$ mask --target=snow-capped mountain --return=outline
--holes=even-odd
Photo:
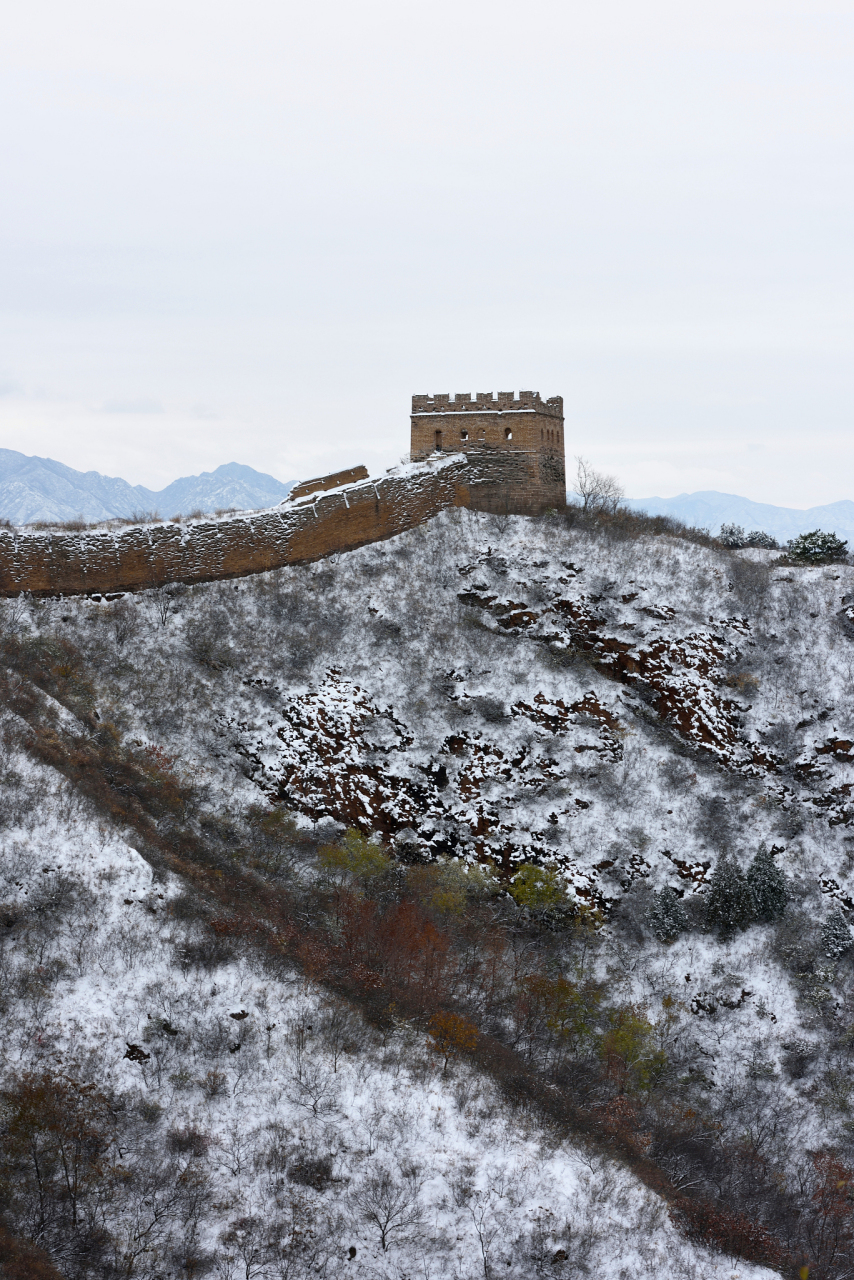
[[[0,518],[19,525],[37,522],[58,522],[81,519],[90,523],[155,511],[164,519],[198,509],[206,513],[233,507],[241,510],[262,508],[283,501],[292,486],[238,463],[223,464],[211,472],[176,480],[161,491],[153,491],[141,485],[133,486],[120,478],[105,476],[95,471],[83,473],[54,460],[25,455],[14,450],[0,449]]]
[[[805,509],[796,509],[755,502],[743,497],[712,491],[701,491],[665,499],[657,497],[628,499],[626,504],[632,509],[654,515],[669,515],[690,526],[707,529],[716,536],[722,524],[737,524],[747,531],[762,530],[772,535],[782,544],[800,534],[818,529],[838,535],[854,544],[854,502],[846,500]]]

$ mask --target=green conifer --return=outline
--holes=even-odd
[[[655,936],[660,942],[666,943],[674,941],[687,927],[688,921],[685,909],[680,899],[672,888],[666,887],[655,895],[648,914],[648,921]]]
[[[852,937],[846,916],[838,906],[828,917],[825,921],[821,933],[822,945],[825,955],[832,960],[836,960],[852,946]]]
[[[811,564],[825,563],[844,559],[847,553],[847,541],[839,538],[834,534],[816,530],[790,540],[787,545],[788,554],[792,559]]]
[[[729,856],[725,855],[718,863],[710,879],[709,890],[706,901],[706,924],[708,928],[716,928],[722,938],[728,937],[751,923],[755,917],[755,913],[752,890],[745,875]]]
[[[788,897],[787,878],[774,861],[774,854],[763,844],[759,848],[747,872],[747,880],[753,895],[755,919],[764,922],[770,922],[780,918],[784,914]]]

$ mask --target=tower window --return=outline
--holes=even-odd
[[[436,430],[435,435],[435,447],[438,452],[442,449],[442,430]]]
[[[512,430],[509,428],[505,428],[504,435],[506,440],[512,440]]]
[[[466,429],[462,429],[460,434],[460,438],[464,441],[468,439],[468,432]]]

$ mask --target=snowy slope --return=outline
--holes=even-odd
[[[37,806],[27,806],[4,829],[0,895],[6,913],[3,1084],[47,1066],[110,1089],[140,1130],[115,1152],[124,1169],[121,1192],[99,1206],[99,1220],[113,1238],[97,1274],[132,1263],[133,1275],[186,1274],[169,1269],[192,1255],[198,1272],[241,1276],[252,1248],[258,1253],[245,1275],[395,1277],[412,1275],[478,1277],[486,1265],[518,1278],[548,1265],[550,1274],[619,1276],[732,1277],[731,1261],[681,1239],[659,1200],[616,1164],[589,1154],[510,1112],[494,1088],[460,1065],[447,1077],[418,1035],[402,1021],[390,1036],[374,1033],[342,1004],[296,978],[274,977],[243,953],[197,958],[198,930],[182,909],[181,883],[159,875],[49,773],[12,751],[4,763]],[[375,1224],[364,1213],[365,1198],[385,1171],[408,1195],[407,1212],[392,1223],[384,1250]],[[193,1210],[163,1195],[163,1187],[193,1175]],[[771,1272],[740,1264],[743,1280],[761,1280]],[[33,951],[38,950],[39,997],[33,1001]],[[53,1253],[69,1269],[75,1261],[59,1242]],[[151,1197],[160,1194],[159,1213],[150,1212]]]
[[[854,568],[780,568],[760,552],[730,553],[679,538],[636,537],[560,519],[494,518],[460,510],[381,545],[248,580],[104,601],[5,602],[2,623],[16,644],[44,645],[71,696],[125,743],[166,753],[195,784],[198,822],[237,832],[249,805],[282,805],[331,840],[348,825],[377,833],[408,862],[491,866],[505,886],[524,864],[555,868],[575,909],[599,908],[603,919],[582,959],[614,1008],[641,1011],[670,1066],[663,1108],[705,1118],[742,1185],[757,1161],[808,1211],[824,1193],[803,1172],[830,1150],[849,1166],[854,1154],[851,1085],[852,952],[827,955],[821,928],[834,913],[854,911],[851,787],[854,782]],[[322,1193],[323,1213],[344,1213],[359,1265],[373,1275],[418,1274],[484,1274],[476,1218],[492,1213],[502,1274],[533,1274],[532,1206],[562,1220],[569,1186],[577,1240],[590,1230],[593,1273],[642,1276],[667,1267],[687,1275],[714,1275],[718,1263],[678,1242],[630,1177],[597,1162],[584,1189],[571,1142],[544,1155],[548,1128],[531,1119],[522,1140],[497,1093],[460,1063],[445,1080],[403,1021],[390,1047],[363,1028],[353,1072],[334,1083],[335,1110],[298,1121],[286,1079],[302,1023],[330,997],[308,983],[267,971],[250,950],[181,966],[198,925],[164,914],[180,887],[168,878],[151,896],[129,832],[111,832],[87,807],[45,797],[4,831],[10,899],[68,846],[75,865],[115,869],[115,890],[80,917],[114,937],[57,980],[47,1024],[62,1026],[60,1054],[88,1053],[93,1034],[115,1089],[149,1091],[180,1123],[210,1135],[210,1152],[224,1151],[230,1123],[269,1145],[271,1116],[341,1173]],[[418,1196],[433,1235],[399,1233],[405,1254],[385,1254],[359,1215],[356,1188],[372,1166],[356,1132],[369,1095],[412,1105],[407,1123],[390,1121],[381,1157],[407,1185],[409,1149],[418,1150]],[[790,907],[780,924],[753,924],[726,940],[702,925],[709,880],[725,854],[745,868],[764,843],[789,883]],[[583,963],[573,938],[534,930],[505,894],[495,917],[517,942],[520,969]],[[206,1251],[240,1214],[270,1216],[261,1177],[233,1173],[222,1211],[205,1217]],[[234,1059],[211,1056],[212,1024],[245,1010],[257,1034],[253,1074],[236,1082]],[[687,909],[687,926],[664,946],[648,924],[653,892],[670,886]],[[656,1138],[649,1149],[677,1186],[692,1187],[706,1172]],[[16,1036],[10,1069],[38,1051],[30,1032]],[[198,1084],[210,1070],[227,1072],[223,1103]],[[469,1163],[472,1191],[456,1192],[453,1168]],[[128,1041],[153,1055],[139,1064],[120,1058]],[[510,1028],[510,1012],[498,1010],[488,1028],[495,1036]],[[264,1027],[288,1028],[268,1058]],[[513,1205],[495,1153],[520,1189]],[[310,859],[286,873],[312,881]],[[578,1259],[554,1232],[547,1247]],[[64,955],[67,934],[49,944]]]

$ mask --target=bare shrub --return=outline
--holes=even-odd
[[[200,1082],[200,1084],[207,1098],[212,1099],[225,1093],[227,1085],[227,1077],[225,1072],[215,1069],[208,1071]]]
[[[413,1171],[397,1176],[385,1168],[379,1168],[366,1176],[352,1194],[352,1202],[361,1217],[377,1229],[383,1251],[387,1251],[393,1236],[402,1231],[416,1229],[423,1223],[423,1214],[420,1203],[420,1182]]]
[[[321,1209],[313,1199],[306,1198],[303,1193],[291,1189],[289,1194],[281,1194],[276,1198],[281,1215],[272,1222],[268,1235],[269,1241],[268,1263],[270,1276],[276,1280],[298,1280],[342,1273],[335,1265],[341,1258],[341,1239],[345,1228],[341,1218]],[[351,1257],[355,1255],[355,1250],[351,1250]]]
[[[206,933],[199,937],[180,940],[175,943],[175,956],[181,970],[185,973],[194,968],[199,968],[208,973],[219,967],[224,966],[232,962],[235,953],[232,947],[226,940],[211,933]]]
[[[576,473],[574,489],[581,499],[582,513],[615,512],[624,496],[624,491],[615,477],[596,471],[586,459],[579,455],[576,459]]]
[[[749,610],[756,610],[765,600],[771,581],[771,566],[754,560],[745,559],[734,554],[726,567],[735,593],[739,601]]]
[[[103,612],[103,619],[111,628],[117,648],[122,648],[126,642],[137,634],[140,628],[140,624],[137,606],[123,599],[112,604]]]
[[[191,1126],[170,1129],[167,1135],[167,1150],[172,1153],[183,1154],[188,1154],[194,1157],[201,1157],[206,1154],[210,1145],[210,1136]]]
[[[318,1191],[324,1191],[332,1179],[333,1160],[330,1155],[318,1156],[306,1152],[296,1157],[289,1163],[287,1171],[290,1180],[299,1184],[310,1187]]]

